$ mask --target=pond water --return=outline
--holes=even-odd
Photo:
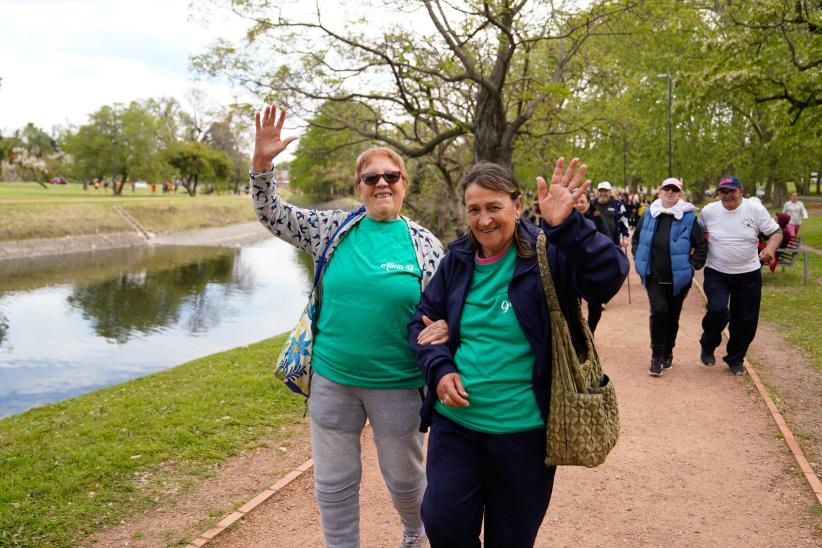
[[[189,247],[139,248],[33,260],[0,262],[0,418],[162,370],[206,355],[258,341],[290,329],[301,312],[311,286],[312,264],[309,256],[274,238],[237,249]]]

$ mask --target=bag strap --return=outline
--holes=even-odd
[[[327,254],[332,244],[342,229],[353,219],[365,211],[365,206],[362,206],[356,210],[349,213],[329,239],[315,267],[313,289],[316,289],[327,261]]]
[[[594,381],[601,377],[601,369],[593,342],[593,337],[587,324],[582,316],[581,305],[577,299],[575,310],[577,322],[584,336],[585,344],[585,359],[581,364],[573,344],[568,323],[562,312],[551,274],[547,253],[547,239],[544,232],[540,232],[537,239],[537,256],[541,280],[545,295],[546,304],[551,318],[552,340],[552,367],[554,371],[554,380],[560,380],[569,390],[573,384],[578,392],[586,391]]]

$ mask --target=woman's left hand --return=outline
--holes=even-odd
[[[422,320],[426,327],[418,334],[417,342],[419,345],[440,344],[445,344],[448,340],[448,323],[444,320],[440,320],[434,321],[423,314]]]
[[[578,171],[579,158],[573,158],[567,168],[563,173],[564,158],[560,157],[557,161],[551,180],[550,187],[542,177],[537,177],[537,191],[541,215],[547,224],[551,226],[556,226],[562,223],[571,215],[579,193],[587,191],[591,183],[589,179],[580,185],[580,183],[587,169],[585,164],[579,165]]]

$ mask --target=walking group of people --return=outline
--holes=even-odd
[[[272,104],[256,115],[256,140],[249,179],[257,217],[274,235],[311,254],[320,268],[309,402],[315,488],[325,543],[331,547],[359,547],[360,437],[367,420],[371,424],[382,475],[403,527],[401,546],[467,547],[484,546],[533,546],[552,494],[555,468],[544,465],[551,376],[551,325],[536,257],[537,235],[544,231],[551,274],[566,321],[575,312],[577,299],[604,304],[620,289],[629,269],[624,207],[610,196],[611,189],[600,183],[595,200],[582,207],[590,183],[579,160],[557,160],[550,181],[537,177],[538,227],[525,219],[522,192],[508,167],[480,161],[462,177],[462,196],[469,225],[465,236],[449,244],[447,252],[433,234],[400,213],[409,181],[403,158],[389,148],[368,148],[356,160],[354,184],[363,206],[355,212],[302,209],[283,201],[277,192],[271,163],[296,137],[281,137],[285,114]],[[644,213],[633,240],[638,268],[660,313],[655,321],[652,304],[652,346],[661,366],[672,350],[677,328],[661,316],[680,307],[694,270],[704,258],[704,231],[693,219],[693,210],[676,199],[683,186],[676,179],[663,181],[661,198]],[[747,227],[767,230],[771,227],[734,192],[737,181],[720,182],[721,207],[739,197],[738,214],[706,208],[710,237],[729,244],[707,249],[713,299],[718,304],[723,290],[730,295],[732,323],[737,317],[752,274],[736,272],[738,242],[747,239]],[[703,362],[720,342],[714,336],[727,315],[709,304],[703,347]],[[734,329],[732,361],[749,340]],[[573,340],[584,339],[577,322],[568,321]],[[429,431],[427,458],[423,459],[423,433]]]
[[[683,188],[679,179],[670,178],[661,182],[659,195],[640,220],[632,238],[632,250],[636,267],[648,294],[650,305],[650,330],[652,355],[649,374],[658,376],[671,367],[682,305],[690,287],[695,270],[705,267],[703,287],[707,298],[706,313],[702,321],[700,361],[707,366],[716,365],[715,350],[721,344],[724,327],[729,326],[729,338],[724,359],[732,374],[745,375],[743,360],[757,329],[762,286],[761,265],[772,263],[782,239],[780,227],[760,202],[744,198],[742,183],[735,176],[721,178],[715,189],[720,200],[706,205],[697,220],[694,206],[680,198]],[[764,235],[765,245],[759,250],[760,235]]]

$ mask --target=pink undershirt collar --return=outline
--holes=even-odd
[[[477,263],[483,265],[491,264],[499,260],[506,254],[509,249],[511,244],[509,244],[505,249],[495,256],[484,258],[479,255],[479,250],[476,251],[475,256]]]

